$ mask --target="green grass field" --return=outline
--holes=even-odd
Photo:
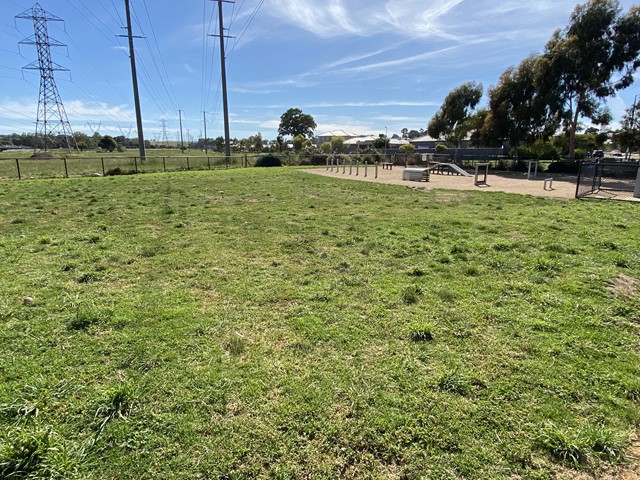
[[[636,205],[609,202],[559,201],[498,193],[431,191],[326,178],[290,169],[247,169],[222,171],[9,182],[0,183],[0,478],[161,479],[325,478],[410,479],[550,479],[567,472],[601,472],[624,464],[631,437],[640,422],[640,301],[636,282],[640,277],[640,217]]]

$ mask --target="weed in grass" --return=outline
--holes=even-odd
[[[552,273],[557,270],[557,266],[555,262],[551,258],[545,257],[539,257],[536,261],[534,268],[539,272]]]
[[[92,305],[90,306],[82,306],[77,309],[74,317],[67,324],[67,329],[77,331],[82,330],[86,330],[95,325],[106,323],[113,316],[113,312],[109,309],[99,308]]]
[[[480,275],[480,270],[477,266],[473,265],[472,265],[465,267],[463,271],[466,276],[475,277]]]
[[[25,424],[32,420],[36,420],[40,412],[40,405],[37,401],[23,400],[24,401],[0,405],[0,418],[15,422],[16,427]]]
[[[421,277],[427,274],[426,273],[424,270],[417,268],[415,268],[409,272],[409,275],[415,277]]]
[[[419,302],[420,296],[422,293],[421,289],[415,285],[407,285],[402,289],[401,294],[401,299],[403,303],[408,305],[415,304]]]
[[[98,277],[94,274],[90,274],[86,273],[88,274],[84,274],[77,278],[77,282],[83,284],[90,283],[94,282],[98,280]]]
[[[441,289],[436,292],[436,295],[445,303],[453,303],[456,299],[456,293],[449,289]]]
[[[428,341],[432,341],[434,338],[434,323],[427,321],[423,321],[419,322],[417,321],[410,324],[409,329],[409,335],[411,339],[416,342]]]
[[[457,368],[446,370],[439,375],[436,380],[436,386],[439,390],[464,396],[470,395],[472,386],[471,379]]]
[[[627,399],[638,402],[640,399],[640,380],[636,380],[627,383],[624,388],[624,393]]]
[[[623,452],[627,442],[623,440],[620,434],[614,430],[600,425],[588,425],[584,427],[572,428],[564,428],[549,422],[542,430],[537,440],[539,445],[556,459],[565,462],[569,462],[575,465],[586,464],[593,455],[603,460],[612,461],[619,461],[623,459]]]
[[[124,380],[106,390],[104,403],[96,409],[94,418],[98,420],[97,434],[101,433],[110,421],[124,418],[130,415],[138,404],[139,393],[138,388],[132,381]]]
[[[225,350],[232,355],[239,355],[246,351],[247,346],[247,342],[245,338],[234,331],[227,339],[224,345]]]
[[[145,247],[139,251],[139,257],[142,258],[151,258],[156,256],[158,252],[156,248],[152,247]]]
[[[7,431],[0,446],[0,478],[9,479],[46,478],[40,475],[42,467],[52,446],[52,437],[51,430],[38,427],[18,427]]]
[[[625,257],[621,256],[619,256],[614,259],[614,265],[619,268],[630,268],[630,264],[629,260]]]

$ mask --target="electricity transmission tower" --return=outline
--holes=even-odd
[[[76,142],[54,79],[54,71],[70,71],[51,60],[50,46],[66,46],[58,41],[49,37],[47,27],[47,21],[61,21],[63,20],[47,12],[37,3],[31,8],[14,18],[32,20],[36,34],[18,43],[37,46],[38,60],[22,68],[40,71],[40,78],[39,97],[36,124],[36,142],[40,136],[45,151],[50,147],[56,146],[56,137],[61,136],[65,138],[66,147],[77,149]]]

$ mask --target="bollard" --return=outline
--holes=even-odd
[[[369,161],[365,160],[364,165],[364,177],[367,177],[368,171],[368,162]]]
[[[207,157],[208,170],[211,170],[210,157]]]
[[[165,157],[162,157],[163,165],[163,172],[166,172],[166,161]]]
[[[326,171],[330,170],[329,169],[329,157],[327,157],[326,160]]]
[[[134,167],[135,173],[138,173],[137,158],[138,157],[134,157]]]
[[[102,157],[101,159],[102,173],[104,177],[105,175],[105,169],[104,160]]]
[[[21,180],[21,174],[19,162],[19,159],[16,158],[16,166],[19,180]]]
[[[187,171],[191,170],[190,169],[189,158],[188,156],[186,157]]]
[[[345,174],[346,172],[346,160],[343,159],[342,166],[343,166],[343,170],[342,173]]]
[[[374,178],[378,179],[378,169],[379,163],[377,160],[375,163],[375,173]]]
[[[64,164],[65,174],[65,178],[69,178],[68,171],[67,163],[67,159],[65,157],[63,160]]]
[[[356,164],[356,174],[354,175],[358,176],[359,174],[359,162],[357,159]]]
[[[352,175],[353,165],[353,159],[350,159],[350,164],[349,175]]]

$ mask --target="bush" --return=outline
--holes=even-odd
[[[579,169],[579,162],[563,161],[559,161],[557,162],[553,162],[548,166],[547,171],[550,173],[558,173],[577,174]]]
[[[442,144],[437,144],[435,148],[435,153],[443,153],[447,151],[448,149],[446,145]]]
[[[256,161],[255,167],[282,167],[282,162],[280,158],[276,156],[272,155],[267,155],[259,157]]]
[[[536,153],[530,148],[528,147],[524,147],[520,146],[522,147],[516,147],[518,148],[514,150],[517,155],[518,160],[525,160],[536,159],[537,157]]]
[[[316,165],[314,166],[322,165],[322,166],[326,165],[327,161],[328,155],[312,155],[308,157],[307,162],[310,165]]]
[[[129,170],[125,170],[120,168],[121,167],[115,167],[117,168],[110,169],[105,172],[105,176],[127,175],[133,175],[137,173],[134,169]]]

